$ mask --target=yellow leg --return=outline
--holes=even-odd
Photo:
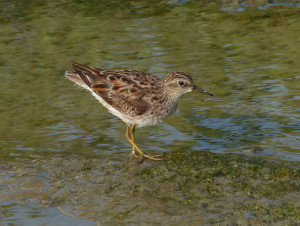
[[[132,140],[134,143],[134,133],[135,129],[132,129],[132,125],[128,126],[126,128],[126,138],[131,144],[130,140]],[[129,156],[130,156],[130,158],[134,157],[138,157],[135,152],[135,149],[133,145],[132,146],[132,150]]]
[[[130,137],[133,142],[134,142],[134,137],[135,129],[135,125],[130,125],[129,130],[130,132],[131,130],[131,137]],[[130,158],[134,157],[138,158],[138,156],[136,155],[134,146],[132,146],[132,150],[129,156],[130,156]],[[128,126],[127,127],[128,129]]]
[[[126,131],[126,138],[128,141],[132,146],[132,153],[134,153],[130,156],[138,157],[137,156],[135,152],[136,150],[139,154],[140,156],[140,161],[141,161],[145,158],[153,160],[162,160],[161,158],[153,157],[152,157],[143,153],[135,143],[134,140],[135,125],[131,125],[129,126],[131,127],[127,126]],[[130,134],[131,131],[131,136]]]

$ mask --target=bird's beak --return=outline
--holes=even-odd
[[[211,96],[215,96],[213,94],[203,89],[196,86],[194,86],[193,91],[194,91],[200,92]]]

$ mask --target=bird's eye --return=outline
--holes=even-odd
[[[184,82],[180,81],[177,83],[181,86],[185,85],[184,84]]]

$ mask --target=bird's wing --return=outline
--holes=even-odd
[[[72,64],[75,72],[88,87],[104,101],[112,107],[121,112],[125,114],[132,115],[142,115],[147,112],[150,106],[149,99],[143,97],[147,96],[144,89],[140,86],[139,82],[142,82],[151,79],[156,80],[157,78],[149,74],[141,72],[129,70],[104,70],[75,63]]]

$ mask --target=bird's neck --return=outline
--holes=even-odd
[[[179,101],[178,100],[182,94],[178,94],[178,93],[172,91],[172,90],[165,88],[162,90],[163,94],[162,96],[163,96],[164,101],[166,101],[170,103],[174,103]]]

